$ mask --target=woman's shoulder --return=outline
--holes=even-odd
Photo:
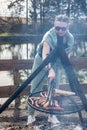
[[[55,32],[54,27],[53,27],[44,34],[46,35],[53,35]]]
[[[68,30],[67,31],[66,36],[70,38],[74,38],[73,34]]]

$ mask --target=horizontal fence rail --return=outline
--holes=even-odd
[[[0,87],[0,98],[7,98],[11,96],[13,92],[14,93],[16,90],[13,85],[8,85],[10,86],[6,86]],[[20,95],[20,96],[27,95],[28,96],[30,89],[31,85],[28,86],[28,87],[24,89],[24,90]],[[69,84],[61,84],[60,87],[61,90],[64,90],[69,91],[70,89]],[[81,85],[83,88],[84,93],[87,93],[87,84],[81,84]],[[44,85],[44,87],[46,86],[48,85]]]
[[[22,70],[27,69],[31,69],[33,64],[33,59],[25,60],[19,60],[15,58],[11,60],[0,60],[0,71],[15,70],[19,70],[24,69]],[[73,66],[76,70],[82,69],[86,69],[85,68],[87,69],[87,59],[86,57],[81,57],[75,58],[77,57],[73,58],[73,56],[70,60]]]
[[[0,98],[8,97],[12,95],[12,94],[16,89],[19,84],[20,83],[16,83],[19,82],[17,77],[18,77],[18,72],[19,70],[23,70],[27,69],[31,70],[33,63],[33,59],[25,60],[19,60],[15,58],[11,60],[0,60],[0,71],[8,71],[13,70],[13,74],[15,78],[13,79],[15,80],[14,83],[16,84],[7,86],[1,86],[0,89]],[[71,58],[70,60],[73,66],[76,70],[85,69],[87,69],[87,58],[83,58],[79,57],[81,58]],[[30,85],[19,95],[24,96],[22,95],[27,95],[29,94],[30,86]],[[69,85],[67,84],[63,84],[65,85],[59,85],[62,87],[59,87],[67,90],[69,90]],[[82,87],[83,85],[83,89],[86,94],[87,92],[87,84],[83,84]]]
[[[25,44],[30,43],[39,43],[41,40],[44,34],[37,34],[39,35],[35,34],[29,34],[28,35],[24,35],[14,36],[16,35],[9,36],[11,35],[7,36],[0,36],[0,45],[3,44],[8,44],[10,43],[13,44],[11,43],[16,44],[22,44],[27,43]],[[75,39],[75,40],[79,41],[83,40],[81,41],[87,41],[87,34],[84,35],[80,34],[73,34]]]

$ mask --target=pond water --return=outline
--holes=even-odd
[[[33,50],[34,46],[31,44],[25,45],[27,44],[24,44],[20,45],[15,45],[15,47],[11,47],[8,45],[2,45],[1,47],[2,51],[0,53],[0,59],[5,59],[3,60],[8,59],[12,59],[12,55],[18,55],[18,58],[21,59],[29,59],[31,56],[31,54]],[[14,83],[13,84],[13,79],[12,74],[11,76],[9,71],[0,71],[0,86],[13,85]]]

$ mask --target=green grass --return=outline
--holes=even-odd
[[[0,36],[28,36],[30,34],[25,34],[13,33],[1,33]]]
[[[30,34],[26,33],[22,34],[18,33],[1,33],[0,36],[38,36],[35,34]]]

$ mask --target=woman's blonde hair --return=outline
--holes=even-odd
[[[55,21],[57,21],[69,23],[69,19],[68,16],[64,15],[58,15],[55,17]]]

